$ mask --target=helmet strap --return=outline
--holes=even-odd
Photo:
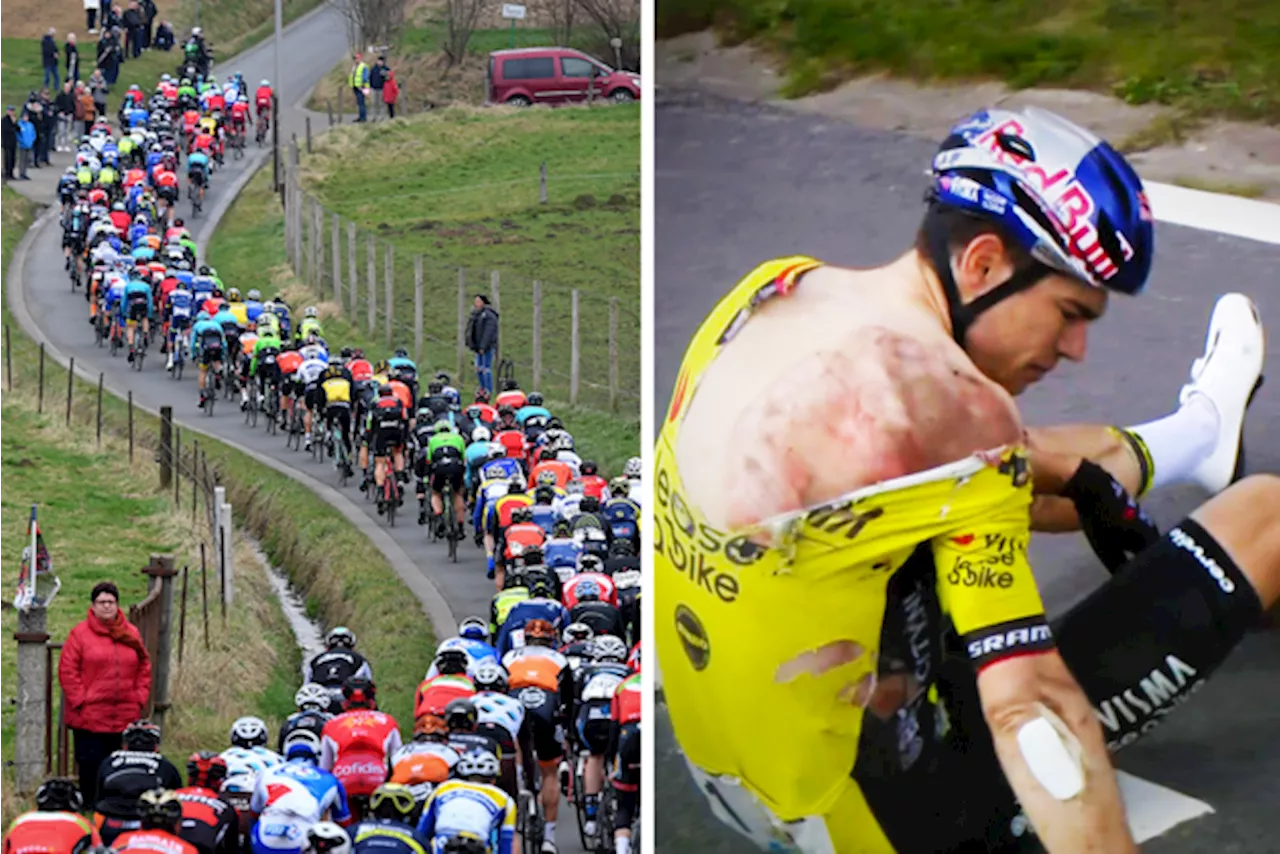
[[[1014,273],[1010,278],[968,303],[963,302],[951,267],[951,252],[944,222],[937,217],[928,219],[926,236],[930,259],[947,300],[953,339],[964,350],[967,333],[979,315],[1010,296],[1028,289],[1053,272],[1051,268],[1037,261]]]

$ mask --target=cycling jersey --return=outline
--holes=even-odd
[[[535,548],[540,549],[545,541],[546,534],[543,528],[533,522],[523,522],[510,525],[502,531],[502,554],[505,561],[510,562],[520,557],[525,551]]]
[[[395,820],[371,819],[360,823],[347,830],[352,842],[352,854],[430,854],[430,838],[419,834],[414,827]]]
[[[530,598],[527,587],[523,586],[514,586],[503,590],[493,597],[490,608],[491,614],[490,633],[495,636],[505,622],[516,605]]]
[[[420,834],[433,839],[433,843],[442,846],[449,838],[464,833],[487,844],[493,834],[498,833],[499,842],[496,854],[511,854],[516,820],[516,806],[505,792],[493,785],[460,780],[448,780],[435,790],[423,810],[417,829]]]
[[[454,649],[461,649],[467,655],[467,676],[471,677],[479,663],[484,660],[498,661],[497,653],[494,647],[482,641],[458,637],[454,637],[445,640],[438,645],[436,651],[437,658],[441,652]],[[440,674],[434,660],[425,678],[429,680]]]
[[[179,837],[162,830],[130,830],[113,839],[112,847],[117,853],[130,852],[130,854],[201,854],[195,846]]]
[[[243,748],[234,746],[223,751],[221,755],[227,766],[227,778],[245,774],[256,777],[266,770],[281,764],[285,761],[282,756],[263,746],[257,746],[250,748]]]
[[[492,724],[500,727],[514,740],[518,737],[524,717],[524,705],[517,699],[505,694],[487,691],[476,694],[472,699],[478,715],[478,726]]]
[[[212,320],[197,321],[192,327],[190,343],[190,350],[192,359],[197,360],[204,354],[209,354],[211,360],[217,360],[227,350],[226,337],[221,326]]]
[[[281,351],[281,341],[279,337],[265,330],[261,322],[257,325],[258,339],[252,352],[249,372],[249,376],[255,376],[260,364],[268,364],[274,367]]]
[[[348,679],[355,677],[372,681],[373,677],[371,666],[361,653],[352,650],[338,648],[322,651],[303,666],[303,683],[316,683],[332,688],[340,688]]]
[[[562,597],[564,606],[571,610],[586,597],[616,607],[618,603],[618,596],[614,581],[609,575],[593,572],[584,572],[576,575],[563,584]]]
[[[295,334],[297,340],[302,341],[306,339],[310,333],[314,332],[319,339],[324,337],[323,327],[318,318],[303,318],[296,329]]]
[[[224,851],[225,840],[238,834],[238,817],[233,807],[212,790],[195,786],[178,789],[174,792],[182,804],[182,818],[177,834],[204,854]]]
[[[93,809],[105,816],[130,819],[137,818],[137,804],[139,796],[144,792],[154,788],[177,789],[183,784],[178,772],[172,763],[158,752],[120,750],[112,753],[101,765],[98,776],[99,799]]]
[[[297,380],[305,386],[317,381],[320,375],[327,367],[326,363],[317,359],[305,359],[298,367],[296,373]]]
[[[102,844],[98,833],[87,819],[75,813],[56,811],[30,811],[16,817],[4,839],[3,854],[70,854],[81,851],[91,845]]]
[[[583,553],[581,545],[571,538],[552,538],[545,541],[543,545],[544,562],[550,569],[572,569],[576,568],[579,556]]]
[[[395,719],[386,713],[375,710],[355,709],[338,715],[324,725],[319,767],[332,771],[349,795],[369,795],[387,779],[389,758],[402,744],[400,733]]]
[[[292,713],[280,727],[278,738],[278,749],[281,754],[286,753],[285,745],[289,735],[300,730],[305,730],[313,733],[319,738],[322,734],[324,726],[334,715],[326,711],[305,710]]]
[[[448,457],[453,457],[460,465],[465,449],[465,444],[461,436],[450,431],[446,431],[432,436],[427,445],[427,456],[434,464]]]
[[[522,647],[511,651],[504,656],[503,663],[509,674],[508,682],[510,691],[514,694],[528,688],[535,688],[550,692],[559,692],[559,675],[568,665],[568,659],[556,649],[534,645]]]
[[[597,475],[586,475],[581,478],[583,490],[583,495],[597,498],[602,503],[606,501],[609,497],[607,480],[601,476]]]
[[[457,751],[446,742],[420,738],[416,738],[398,749],[392,756],[390,782],[400,783],[415,788],[415,793],[427,791],[427,787],[433,787],[447,780],[459,757]]]
[[[749,274],[715,307],[687,350],[656,450],[656,632],[665,692],[676,735],[690,761],[708,774],[732,776],[784,822],[822,815],[836,850],[893,851],[862,788],[875,785],[880,771],[855,764],[864,738],[888,738],[876,719],[865,728],[863,705],[846,700],[852,687],[868,676],[868,655],[813,675],[807,654],[853,640],[873,650],[869,660],[886,667],[903,660],[919,682],[927,686],[941,658],[926,638],[914,639],[907,649],[876,649],[892,629],[886,615],[931,599],[949,618],[976,668],[1010,656],[1045,650],[1053,645],[1027,555],[1031,483],[1024,450],[1010,447],[879,484],[744,533],[713,528],[688,499],[676,461],[676,437],[703,372],[759,305],[791,292],[802,274],[821,265],[810,258],[771,261]],[[794,724],[780,743],[758,738],[760,708]],[[747,537],[768,530],[777,547],[762,548]],[[898,756],[896,728],[891,746],[874,748]],[[778,624],[777,614],[800,614],[803,618]]]
[[[426,679],[418,686],[415,697],[414,715],[416,720],[426,714],[442,716],[449,702],[456,699],[470,697],[475,694],[475,687],[471,680],[464,675],[439,675]]]
[[[250,802],[250,810],[260,815],[251,835],[255,851],[301,852],[306,846],[306,831],[328,813],[330,820],[343,823],[350,819],[347,793],[342,784],[334,775],[304,759],[295,759],[267,771],[259,777]]]
[[[339,376],[321,380],[320,387],[324,394],[324,400],[327,405],[345,404],[349,405],[351,401],[351,388],[352,384],[348,379]]]

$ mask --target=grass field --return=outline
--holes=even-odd
[[[239,526],[258,539],[271,561],[286,571],[324,627],[345,623],[360,637],[360,649],[375,664],[381,706],[403,722],[412,721],[413,692],[434,655],[436,641],[418,602],[364,533],[307,488],[269,469],[225,444],[203,439],[200,445],[227,491]],[[297,652],[272,659],[265,650],[275,631],[256,607],[246,607],[230,620],[221,659],[204,659],[200,633],[188,622],[187,655],[181,677],[174,677],[174,711],[170,713],[172,758],[184,758],[197,739],[202,747],[224,745],[232,705],[242,714],[256,709],[271,719],[288,710],[299,680]],[[22,443],[21,434],[11,430],[10,402],[27,395],[37,362],[37,345],[18,328],[5,308],[2,323],[10,328],[15,392],[4,393],[4,573],[7,596],[16,577],[20,549],[9,542],[21,538],[28,500],[20,488],[23,475],[42,484],[51,474],[41,465],[15,467],[19,460],[51,445],[56,430],[41,421],[38,441],[27,440],[21,455],[9,452],[11,439]],[[175,534],[160,526],[152,536],[137,506],[161,508],[165,499],[134,495],[128,484],[155,482],[154,452],[158,433],[158,419],[138,412],[135,422],[141,473],[103,489],[118,496],[110,505],[113,529],[131,554],[167,544]],[[57,568],[70,574],[77,570],[77,554],[101,554],[113,546],[98,527],[56,515],[52,508],[41,516]],[[80,433],[79,443],[46,464],[58,467],[57,483],[76,477],[78,486],[125,455],[113,438],[101,454]],[[3,219],[3,268],[7,270],[11,251],[33,218],[34,207],[5,186],[0,204]],[[104,399],[104,436],[121,436],[127,427],[126,403],[108,394]],[[84,614],[87,590],[71,590],[66,582],[54,605],[69,608],[68,626]],[[283,621],[264,579],[256,588],[246,571],[239,587],[248,602],[267,605]],[[51,401],[65,402],[66,373],[51,363],[47,366]],[[96,387],[76,379],[74,399],[88,404]],[[124,555],[118,570],[102,565],[101,571],[127,576],[136,563]],[[271,679],[263,684],[245,675],[268,667]],[[12,613],[3,615],[3,629],[10,633],[16,620]],[[4,659],[6,692],[10,690],[11,658]],[[6,814],[20,805],[5,800]],[[135,599],[121,582],[124,600]],[[143,501],[143,505],[120,505],[125,500]],[[236,566],[248,567],[248,558],[241,558]],[[246,622],[256,614],[260,625]]]
[[[370,335],[362,320],[358,326],[349,322],[333,303],[300,282],[287,265],[283,248],[283,221],[278,197],[270,191],[270,172],[263,170],[247,185],[219,226],[209,246],[209,259],[227,282],[236,282],[239,288],[281,289],[292,305],[319,304],[327,339],[336,346],[349,345],[362,347],[368,354],[389,354],[382,332]],[[551,396],[552,405],[575,435],[580,455],[595,459],[605,472],[619,472],[626,459],[639,453],[639,419],[637,414],[611,415],[583,407],[573,408]],[[419,364],[423,374],[441,369],[454,371],[454,347],[451,341],[428,347],[429,360]],[[412,335],[396,337],[396,344],[412,348]],[[468,368],[462,376],[468,384],[472,375]]]
[[[527,378],[531,357],[533,280],[542,282],[543,391],[559,400],[568,400],[571,289],[580,289],[583,394],[579,401],[607,409],[609,298],[619,298],[620,387],[635,395],[624,400],[629,413],[639,409],[639,105],[536,109],[455,107],[402,122],[339,129],[323,137],[312,156],[303,159],[304,186],[328,209],[354,221],[361,230],[394,244],[405,282],[412,282],[412,254],[424,255],[428,327],[450,344],[456,342],[457,268],[464,267],[467,291],[487,290],[491,270],[501,271],[502,355],[513,357]],[[397,294],[404,335],[412,335],[412,291],[408,286]],[[547,204],[539,203],[539,167],[547,166]],[[454,347],[439,355],[453,362]]]
[[[1220,116],[1273,123],[1280,119],[1280,5],[1270,0],[1186,0],[1174,4],[1165,0],[923,0],[905,3],[892,0],[767,0],[665,0],[657,7],[657,33],[663,37],[715,25],[729,42],[754,41],[778,55],[788,75],[786,93],[795,96],[826,89],[859,74],[881,71],[916,79],[1000,79],[1017,88],[1053,85],[1109,92],[1133,103],[1165,103],[1197,116]]]

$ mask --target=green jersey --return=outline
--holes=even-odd
[[[524,586],[516,586],[504,590],[495,596],[491,602],[491,622],[490,626],[491,636],[496,636],[499,630],[505,622],[511,610],[518,604],[530,598],[528,588]]]
[[[273,349],[278,353],[282,347],[282,343],[277,334],[260,334],[256,342],[253,350],[249,372],[249,376],[255,376],[259,361],[259,356],[264,350]]]
[[[440,449],[447,447],[455,448],[460,459],[465,455],[465,443],[460,435],[451,431],[441,433],[435,434],[428,441],[427,452],[428,459],[434,462]]]

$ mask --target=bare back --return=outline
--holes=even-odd
[[[729,530],[750,526],[770,517],[821,504],[858,489],[960,460],[974,453],[1022,441],[1024,428],[1011,396],[982,375],[953,340],[929,299],[904,287],[901,262],[871,271],[823,267],[807,273],[792,293],[763,305],[704,371],[681,427],[676,448],[677,463],[692,499],[713,526]]]

